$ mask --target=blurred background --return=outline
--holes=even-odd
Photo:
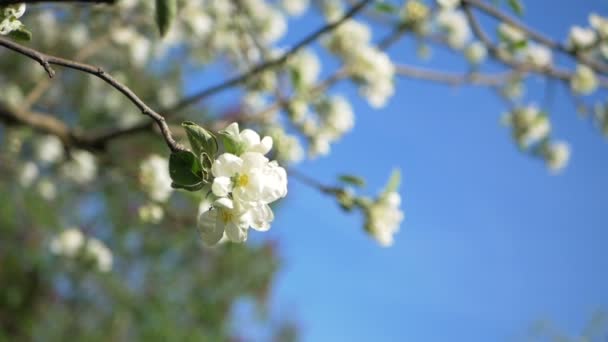
[[[195,225],[199,199],[185,192],[173,193],[160,223],[142,222],[139,208],[143,195],[138,188],[137,162],[151,152],[164,153],[162,142],[155,136],[138,136],[111,147],[98,158],[97,179],[84,185],[54,178],[62,165],[40,166],[36,178],[23,186],[24,163],[36,153],[36,133],[23,127],[0,125],[0,340],[95,340],[380,341],[606,341],[608,337],[608,248],[608,215],[608,163],[606,140],[588,119],[580,116],[568,90],[534,77],[526,83],[528,96],[549,112],[554,131],[569,142],[573,153],[568,167],[558,174],[550,174],[541,162],[520,152],[499,119],[506,107],[494,93],[482,87],[450,87],[417,80],[396,79],[397,93],[384,108],[374,109],[358,96],[356,87],[344,82],[333,89],[349,97],[356,116],[355,128],[333,147],[331,156],[301,162],[293,167],[326,184],[342,172],[365,176],[370,195],[380,190],[393,167],[402,169],[401,193],[405,218],[391,248],[380,248],[362,229],[362,216],[341,211],[333,198],[290,177],[289,194],[275,209],[276,219],[269,233],[252,232],[246,245],[226,244],[212,249],[202,246]],[[524,19],[528,24],[554,37],[566,37],[571,25],[585,25],[589,12],[608,14],[608,2],[596,0],[564,1],[527,1]],[[48,247],[53,235],[74,226],[104,242],[113,252],[112,272],[91,271],[91,267],[52,255]],[[222,69],[216,65],[176,71],[168,60],[151,66],[156,71],[142,76],[135,68],[123,68],[127,82],[153,104],[157,101],[152,84],[174,75],[184,94],[221,81]],[[397,59],[428,67],[466,71],[467,62],[449,50],[433,49],[430,60],[416,58],[417,42],[407,38],[389,50]],[[47,98],[53,111],[65,110],[65,118],[85,127],[111,121],[83,96]],[[10,83],[27,90],[36,84],[24,75],[36,64],[0,50],[0,96],[7,103]],[[184,117],[207,121],[238,110],[234,98],[243,94],[237,90],[225,92],[186,113]],[[290,21],[288,34],[280,43],[289,46],[324,22],[319,13],[313,10]],[[60,70],[65,76],[54,92],[71,93],[99,81]],[[68,48],[37,41],[45,27],[33,18],[45,9],[32,7],[29,27],[42,51],[68,53]],[[52,7],[66,21],[88,13],[73,13],[69,6]],[[335,60],[321,50],[322,74],[329,74]],[[44,196],[40,183],[52,179],[57,196]]]

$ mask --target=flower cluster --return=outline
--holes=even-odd
[[[399,227],[404,217],[404,215],[400,208],[401,204],[401,197],[398,192],[392,192],[384,193],[375,201],[368,206],[367,211],[367,221],[365,226],[367,231],[377,240],[379,244],[385,247],[391,246],[394,240],[393,235],[399,231]]]
[[[470,28],[467,20],[462,11],[457,10],[447,7],[449,8],[442,8],[436,18],[437,25],[441,31],[445,33],[448,44],[455,49],[463,49],[471,36]]]
[[[525,149],[538,142],[544,139],[549,135],[551,128],[550,123],[547,117],[539,108],[534,105],[530,105],[525,107],[516,109],[511,113],[507,114],[503,119],[504,123],[512,127],[512,131],[513,137],[519,146],[523,149]]]
[[[570,154],[569,145],[562,141],[553,142],[550,136],[551,130],[551,125],[547,115],[534,105],[530,105],[522,108],[516,108],[513,112],[508,114],[503,118],[503,122],[512,128],[513,138],[521,149],[528,151],[534,156],[543,159],[550,170],[556,172],[562,169],[567,165]]]
[[[158,155],[151,155],[140,164],[140,170],[139,177],[145,191],[147,192],[151,199],[157,202],[166,202],[170,196],[173,190],[170,185],[171,183],[171,179],[168,172],[168,160]]]
[[[78,228],[71,228],[65,230],[51,240],[50,245],[50,251],[54,254],[70,258],[75,258],[82,257],[95,263],[96,267],[103,272],[107,272],[111,270],[113,262],[113,256],[111,251],[104,243],[97,239],[92,237],[86,237]]]
[[[66,178],[70,179],[75,182],[83,185],[92,182],[97,175],[97,163],[95,157],[89,152],[83,150],[73,151],[71,156],[72,158],[70,161],[63,165],[62,171]]]
[[[345,66],[353,80],[360,84],[360,92],[362,96],[366,98],[371,105],[376,108],[383,107],[394,92],[393,80],[395,69],[390,57],[385,53],[371,45],[371,33],[368,26],[354,20],[348,20],[338,27],[328,38],[324,43],[330,51],[340,57],[344,62]],[[330,20],[334,19],[330,16]]]
[[[203,240],[206,244],[213,245],[219,242],[225,234],[230,241],[237,242],[246,241],[249,227],[263,232],[267,230],[275,217],[269,205],[287,194],[287,177],[285,169],[279,166],[276,161],[270,161],[265,155],[271,150],[273,143],[272,138],[268,136],[261,138],[255,131],[248,129],[240,131],[237,123],[232,123],[222,133],[227,152],[220,155],[212,162],[211,171],[213,178],[211,189],[215,199],[211,207],[200,215],[199,223]]]
[[[598,87],[598,79],[593,70],[589,67],[585,65],[581,64],[577,66],[576,71],[570,83],[571,89],[575,92],[581,94],[589,94],[594,92]]]
[[[7,35],[15,31],[23,30],[24,26],[19,19],[25,13],[26,7],[25,2],[20,4],[11,5],[5,6],[0,6],[0,35]]]

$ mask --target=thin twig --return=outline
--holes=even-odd
[[[552,49],[559,51],[576,59],[597,71],[603,73],[608,73],[608,66],[604,63],[594,60],[580,53],[575,49],[554,40],[532,29],[515,19],[501,11],[497,8],[480,0],[462,0],[463,6],[470,5],[501,21],[510,25],[524,32],[530,38]]]
[[[172,151],[182,150],[185,148],[175,141],[167,124],[164,117],[155,111],[146,104],[130,89],[107,73],[100,67],[90,65],[69,60],[54,56],[44,54],[40,52],[13,42],[5,38],[0,37],[0,45],[30,58],[36,61],[42,65],[50,77],[54,76],[55,72],[50,65],[57,65],[91,74],[103,80],[128,98],[143,114],[148,116],[154,120],[158,126],[167,144]]]

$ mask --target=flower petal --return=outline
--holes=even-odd
[[[252,223],[251,221],[251,227],[259,231],[267,231],[270,227],[270,222],[272,222],[274,218],[274,215],[271,208],[267,204],[263,204],[253,208],[250,210]]]
[[[212,190],[213,194],[219,197],[224,197],[228,195],[232,190],[232,183],[229,177],[216,177],[213,182],[212,186]]]
[[[245,242],[247,239],[247,227],[243,227],[238,225],[234,222],[229,222],[225,227],[226,234],[230,241],[240,243]]]
[[[213,209],[202,213],[199,219],[199,227],[201,232],[201,236],[203,241],[206,245],[210,246],[214,245],[218,243],[222,237],[224,233],[224,227],[221,221],[217,219],[218,210]]]
[[[212,166],[212,172],[215,177],[231,177],[238,173],[241,168],[243,164],[243,160],[237,156],[229,153],[224,153],[217,158],[214,162]]]

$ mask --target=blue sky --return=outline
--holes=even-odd
[[[292,179],[289,186],[290,195],[279,212],[270,234],[263,237],[278,240],[285,262],[276,283],[273,300],[276,311],[299,321],[303,341],[512,341],[523,336],[534,321],[547,318],[570,335],[579,332],[597,309],[608,310],[608,214],[608,164],[606,139],[587,121],[578,117],[565,91],[559,90],[548,105],[556,137],[568,140],[573,150],[571,162],[563,174],[551,176],[542,163],[519,152],[511,140],[507,129],[499,125],[499,118],[505,109],[500,101],[485,88],[453,88],[410,80],[397,80],[398,95],[382,110],[373,110],[362,100],[351,96],[357,117],[355,129],[333,148],[331,156],[299,165],[298,169],[324,182],[331,182],[338,173],[349,172],[365,176],[370,194],[376,193],[384,183],[393,167],[400,167],[403,173],[402,193],[405,218],[393,248],[382,249],[363,233],[361,216],[342,213],[332,199]],[[566,36],[570,24],[586,24],[587,14],[593,9],[604,15],[608,14],[608,3],[600,0],[560,1],[535,1],[527,0],[525,21],[557,38]],[[437,52],[427,66],[441,66],[456,71],[465,64],[447,53]],[[402,61],[416,62],[413,42],[406,39],[392,54]],[[296,38],[310,31],[314,19],[304,17],[291,28]],[[531,98],[542,104],[542,81],[531,87]],[[334,91],[354,95],[352,87],[340,86]]]

